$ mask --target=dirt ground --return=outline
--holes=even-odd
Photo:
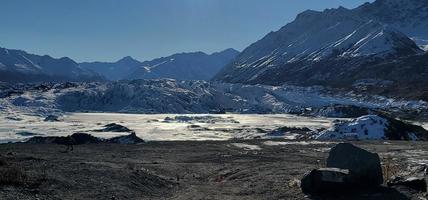
[[[73,152],[65,152],[65,146],[54,145],[6,144],[0,145],[0,199],[5,200],[14,199],[171,199],[249,199],[371,199],[421,199],[425,194],[388,188],[382,188],[372,192],[356,195],[329,197],[308,197],[301,193],[298,180],[309,170],[323,166],[329,150],[335,143],[309,143],[303,142],[277,143],[285,141],[246,140],[248,141],[172,142],[153,142],[137,145],[128,145],[108,144],[75,146]],[[355,142],[357,146],[379,153],[388,169],[388,176],[399,173],[421,171],[422,162],[428,162],[428,143],[420,142]]]

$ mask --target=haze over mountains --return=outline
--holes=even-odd
[[[142,62],[134,59],[128,56],[114,63],[103,62],[81,63],[80,64],[67,57],[56,59],[47,55],[42,56],[31,54],[21,50],[12,50],[4,48],[0,48],[0,81],[9,82],[51,82],[74,81],[92,81],[111,80],[113,81],[127,79],[131,80],[136,79],[145,79],[168,78],[180,80],[209,80],[234,58],[239,52],[233,49],[229,49],[209,55],[202,52],[185,53],[175,54],[170,56]]]
[[[53,58],[47,55],[43,56],[36,55],[27,53],[27,52],[19,50],[12,50],[4,48],[0,48],[0,81],[11,82],[30,82],[53,81],[89,81],[102,80],[102,77],[92,71],[81,68],[78,63],[67,57],[59,58],[60,59]]]
[[[117,80],[126,79],[130,80],[137,79],[147,79],[168,78],[180,80],[209,80],[215,76],[220,70],[234,59],[239,52],[233,49],[226,49],[226,50],[208,55],[208,54],[201,52],[181,53],[148,61],[141,62],[136,60],[131,57],[126,57],[114,63],[104,63],[100,62],[88,63],[81,63],[81,66],[86,69],[92,70],[104,76],[110,80]]]

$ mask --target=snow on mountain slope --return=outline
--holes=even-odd
[[[215,78],[229,82],[235,82],[252,83],[254,79],[256,83],[264,83],[263,80],[258,80],[260,75],[266,71],[275,68],[286,70],[288,65],[298,64],[304,69],[306,63],[315,63],[323,60],[361,58],[382,58],[416,54],[422,52],[413,41],[403,34],[395,29],[375,20],[369,20],[364,16],[354,11],[342,7],[337,9],[329,9],[322,12],[312,11],[306,11],[298,15],[296,19],[276,32],[272,32],[247,48],[229,65],[218,74]],[[283,77],[285,82],[288,77]]]
[[[125,78],[130,80],[135,79],[147,79],[168,78],[180,80],[209,80],[233,59],[239,52],[233,49],[227,49],[227,50],[209,55],[202,52],[187,53],[175,54],[171,56],[157,59],[150,61],[143,62],[140,67],[136,69]]]
[[[181,80],[208,80],[210,79],[236,56],[239,52],[233,49],[228,49],[226,50],[208,55],[201,52],[175,54],[171,56],[165,57],[143,62],[138,61],[130,57],[126,57],[114,63],[99,62],[87,63],[81,63],[81,67],[92,70],[104,76],[109,80],[142,79],[171,78]]]
[[[424,0],[378,0],[372,3],[367,3],[355,9],[356,13],[367,18],[375,20],[388,25],[402,32],[414,40],[419,46],[424,47],[428,44],[428,1]]]
[[[92,71],[96,72],[105,77],[109,80],[120,80],[129,75],[133,71],[137,68],[141,66],[142,64],[141,62],[129,56],[127,56],[113,63],[103,62],[90,62],[80,63],[80,66],[86,69],[92,70]]]
[[[42,56],[27,53],[27,52],[19,50],[13,50],[2,48],[0,48],[0,61],[1,65],[0,70],[1,71],[0,78],[1,81],[11,82],[44,81],[56,81],[63,80],[74,81],[97,80],[101,80],[101,78],[95,73],[91,71],[83,69],[75,62],[69,58],[65,57],[58,59],[56,59],[46,55]]]

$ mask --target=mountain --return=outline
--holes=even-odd
[[[130,57],[126,57],[114,63],[104,63],[100,62],[88,63],[80,63],[83,68],[95,71],[104,76],[109,80],[134,79],[145,79],[170,78],[180,80],[208,80],[212,78],[237,55],[240,53],[233,49],[226,49],[226,50],[209,55],[202,52],[186,53],[182,53],[156,59],[149,61],[140,62]]]
[[[214,53],[209,55],[202,52],[186,53],[175,54],[171,56],[161,58],[150,61],[143,62],[141,66],[128,76],[127,79],[147,79],[168,78],[180,80],[209,80],[233,59],[239,52],[233,49],[228,49],[221,52]]]
[[[128,76],[133,71],[140,66],[141,66],[141,62],[132,58],[133,57],[127,56],[114,63],[104,62],[90,62],[80,63],[81,67],[85,68],[86,69],[94,71],[105,77],[109,80],[114,80],[114,81],[123,79],[123,78]]]
[[[69,58],[65,57],[57,59],[49,56],[48,55],[42,56],[31,54],[21,50],[13,50],[4,48],[0,48],[0,81],[9,82],[31,82],[62,81],[85,81],[102,80],[102,78],[97,74],[91,71],[83,69],[76,62]]]
[[[354,10],[358,14],[367,18],[373,19],[388,25],[402,32],[411,38],[421,47],[428,50],[428,1],[424,0],[378,0],[373,3],[367,3]]]
[[[214,78],[218,80],[235,83],[279,85],[286,83],[301,85],[321,85],[337,87],[345,87],[358,81],[369,77],[374,79],[402,81],[389,76],[396,73],[379,73],[375,75],[366,72],[375,70],[370,66],[377,66],[395,60],[406,60],[410,56],[424,56],[423,50],[410,38],[415,38],[422,47],[422,42],[428,35],[423,34],[424,30],[428,32],[428,26],[416,26],[416,24],[426,24],[427,18],[420,19],[415,16],[424,16],[428,10],[427,1],[415,0],[379,0],[373,3],[367,3],[357,8],[352,10],[341,7],[334,9],[328,9],[322,12],[308,10],[298,15],[295,20],[275,32],[269,33],[262,39],[252,44],[239,55]],[[402,16],[407,19],[407,15],[411,15],[414,22],[410,23],[414,29],[402,26],[404,22],[396,22]],[[408,69],[406,77],[419,76],[416,70]],[[393,13],[395,8],[399,11],[396,17]],[[367,77],[359,76],[366,73]],[[390,7],[392,10],[383,10]],[[393,68],[398,70],[399,66]]]

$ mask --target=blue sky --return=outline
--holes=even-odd
[[[240,50],[261,38],[267,33],[278,29],[294,19],[297,14],[307,9],[320,10],[337,7],[341,5],[348,8],[353,8],[365,2],[374,0],[1,0],[0,13],[1,24],[0,39],[0,47],[20,49],[33,53],[58,57],[67,56],[78,61],[114,61],[129,55],[140,60],[145,60],[181,52],[202,51],[210,53],[231,47]]]

